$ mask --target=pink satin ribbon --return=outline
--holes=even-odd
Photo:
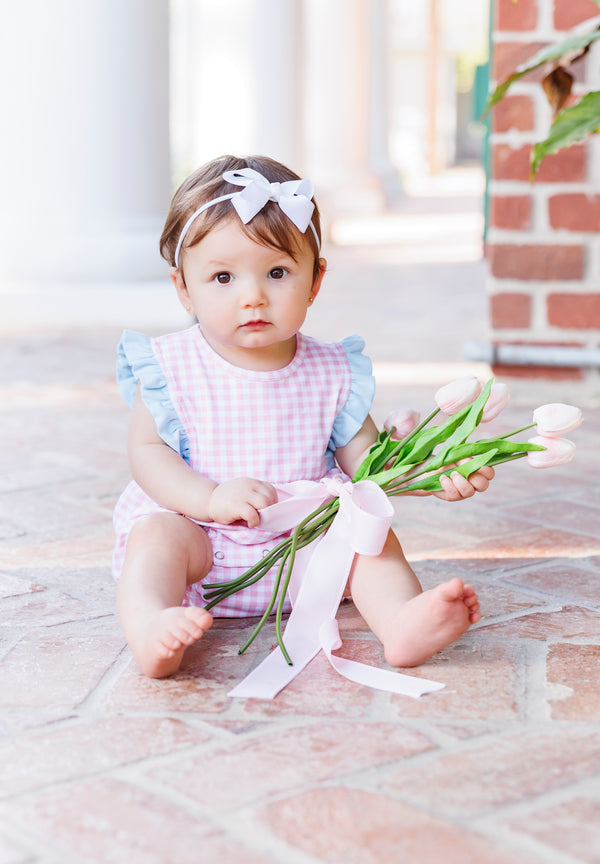
[[[277,693],[293,680],[321,649],[337,672],[348,679],[367,686],[414,697],[440,689],[445,685],[436,682],[373,667],[334,656],[331,652],[341,647],[338,625],[335,619],[355,554],[378,555],[382,550],[392,522],[394,511],[389,499],[376,483],[366,480],[354,484],[336,479],[324,478],[321,482],[299,481],[281,486],[279,502],[261,511],[261,527],[271,531],[282,532],[292,529],[322,503],[336,496],[340,499],[339,511],[328,531],[322,538],[300,550],[296,557],[289,592],[293,608],[283,635],[286,648],[293,662],[291,667],[278,647],[227,695],[234,697],[273,699]]]

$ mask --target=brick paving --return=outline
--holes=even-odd
[[[117,289],[79,291],[74,287],[2,296],[0,519],[0,864],[196,864],[200,861],[224,864],[339,864],[439,864],[567,864],[600,862],[600,576],[599,409],[590,401],[583,426],[572,435],[579,449],[572,465],[541,473],[519,463],[503,467],[487,494],[455,506],[427,498],[397,501],[396,528],[424,585],[465,573],[481,594],[483,622],[416,672],[445,683],[447,688],[417,701],[360,687],[337,677],[321,655],[273,702],[228,699],[227,692],[273,644],[273,629],[266,628],[246,656],[236,655],[250,623],[218,620],[200,644],[189,650],[180,673],[165,681],[144,680],[131,658],[116,621],[110,568],[112,507],[128,476],[124,448],[127,413],[113,381],[114,349],[122,326],[168,330],[185,324],[166,286],[124,286],[125,321]],[[333,338],[353,330],[364,334],[381,378],[373,414],[379,423],[391,407],[403,405],[427,410],[434,388],[462,369],[460,343],[485,331],[482,263],[396,264],[393,247],[334,249],[330,273],[308,331]],[[543,401],[566,400],[565,382],[521,383],[518,396],[495,423],[504,431],[528,422],[532,407]],[[345,656],[383,665],[381,649],[349,602],[339,610]]]

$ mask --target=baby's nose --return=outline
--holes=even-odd
[[[244,281],[242,292],[242,303],[245,305],[263,305],[266,299],[266,295],[261,280],[257,278],[251,278]]]

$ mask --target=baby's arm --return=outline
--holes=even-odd
[[[133,405],[129,429],[127,450],[133,477],[143,490],[161,506],[200,521],[217,521],[226,525],[241,519],[254,528],[259,522],[258,510],[278,500],[273,486],[253,478],[238,478],[219,484],[210,478],[196,472],[171,448],[158,435],[154,418],[144,403],[138,391]]]
[[[477,492],[483,492],[488,488],[490,480],[494,477],[494,469],[489,466],[485,466],[465,479],[457,470],[448,476],[442,476],[440,480],[442,491],[431,493],[413,493],[417,494],[433,494],[440,499],[448,501],[460,501],[471,497]],[[339,465],[345,473],[352,477],[371,447],[377,439],[378,431],[373,419],[368,415],[362,428],[347,445],[336,450],[336,459]]]
[[[336,460],[341,469],[348,475],[352,477],[365,457],[366,457],[373,444],[377,441],[378,431],[376,426],[370,415],[368,415],[362,427],[356,435],[344,446],[336,449],[335,454]]]

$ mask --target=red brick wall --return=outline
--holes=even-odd
[[[489,200],[488,256],[491,336],[494,343],[520,343],[600,347],[600,135],[545,159],[533,184],[529,180],[529,155],[532,144],[544,137],[551,121],[550,110],[539,82],[545,73],[539,70],[514,84],[504,101],[492,112]],[[591,0],[495,0],[492,27],[492,83],[498,83],[540,47],[564,37],[570,28],[600,14],[600,8]],[[571,69],[575,76],[574,93],[581,94],[590,89],[600,89],[600,49],[596,49]],[[581,377],[588,373],[574,372]]]

